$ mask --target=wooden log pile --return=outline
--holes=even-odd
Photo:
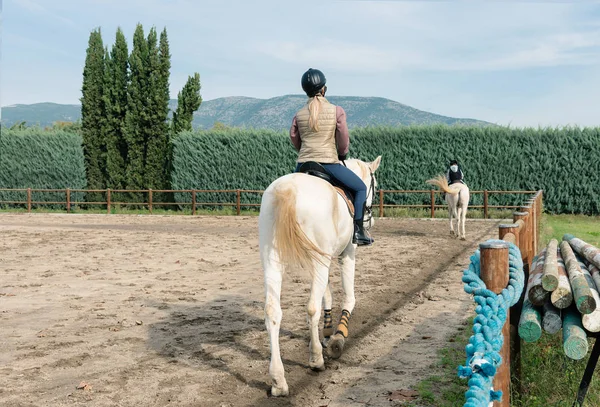
[[[525,342],[536,342],[544,332],[555,336],[562,328],[563,349],[567,357],[576,360],[584,358],[588,351],[588,334],[600,332],[600,250],[570,234],[566,234],[560,243],[554,238],[533,259],[518,328],[518,334]]]

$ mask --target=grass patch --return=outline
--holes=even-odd
[[[387,208],[384,212],[385,217],[394,218],[431,218],[431,213],[429,209],[395,208]],[[113,204],[111,208],[111,214],[149,215],[150,213],[146,207],[133,207],[125,205],[117,205]],[[215,208],[197,208],[196,213],[199,215],[214,215],[221,216],[236,215],[236,208],[228,207],[217,207]],[[92,205],[84,206],[71,206],[71,213],[88,214],[106,214],[106,206]],[[152,214],[161,215],[191,215],[191,208],[177,209],[166,209],[156,205],[153,209]],[[488,213],[488,219],[505,219],[512,218],[512,210],[506,210],[490,209]],[[67,213],[65,208],[53,208],[41,205],[33,207],[31,213]],[[5,205],[0,207],[0,213],[6,212],[11,213],[27,213],[26,207],[9,207]],[[484,213],[480,210],[469,210],[467,213],[467,219],[484,219]],[[435,209],[434,219],[448,219],[448,211],[445,209]],[[259,209],[241,209],[241,215],[250,216],[258,216]],[[374,215],[379,216],[378,207],[373,207]]]
[[[429,208],[425,209],[411,208],[384,208],[384,213],[385,217],[399,217],[422,218],[431,218],[431,212]],[[500,209],[493,208],[488,210],[488,219],[512,219],[513,209],[502,210]],[[467,209],[467,219],[484,219],[484,211],[477,209]],[[438,209],[436,208],[434,212],[434,218],[439,219],[449,219],[448,209]],[[374,204],[373,209],[375,215],[379,216],[379,208]]]
[[[519,399],[513,396],[511,405],[521,407],[554,407],[571,406],[575,400],[579,386],[581,380],[594,343],[593,339],[589,339],[589,347],[590,351],[586,357],[579,361],[574,361],[566,357],[563,350],[562,330],[555,335],[544,334],[536,343],[522,343],[522,392]],[[600,380],[596,375],[593,379],[588,391],[584,406],[600,406]]]
[[[460,379],[457,374],[457,367],[465,363],[465,346],[472,332],[473,318],[472,316],[457,329],[457,333],[448,339],[447,346],[437,351],[437,355],[435,363],[430,366],[433,372],[431,376],[422,381],[418,384],[416,389],[419,394],[419,399],[405,404],[408,407],[462,407],[464,404],[464,394],[467,388],[467,379]]]
[[[135,208],[115,205],[111,207],[111,214],[132,215],[151,215],[147,208]],[[217,216],[231,216],[236,215],[236,210],[233,208],[228,208],[202,209],[196,209],[196,215]],[[183,215],[192,216],[191,208],[179,210],[171,209],[153,208],[152,215],[161,215],[178,216]],[[107,214],[106,208],[96,207],[87,208],[81,207],[71,207],[71,213],[76,214]],[[30,213],[40,213],[67,214],[66,209],[59,209],[39,207],[33,207]],[[26,208],[14,208],[0,207],[0,213],[27,213]],[[251,210],[241,210],[240,216],[258,216],[259,211],[250,209]]]
[[[555,238],[560,242],[564,234],[570,233],[592,245],[600,247],[600,216],[568,215],[551,215],[553,216],[543,215],[542,222],[541,240],[542,244],[546,244],[550,239]]]

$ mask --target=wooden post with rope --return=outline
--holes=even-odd
[[[481,277],[487,288],[497,294],[501,293],[503,289],[507,287],[509,282],[509,244],[504,242],[491,242],[479,244],[481,255]],[[494,378],[493,386],[496,391],[500,390],[503,394],[501,401],[495,401],[493,407],[510,407],[510,326],[509,322],[510,310],[507,308],[507,319],[502,329],[503,343],[500,353],[502,359],[502,363],[499,367]]]

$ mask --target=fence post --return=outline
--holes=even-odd
[[[430,190],[431,202],[431,218],[434,218],[435,216],[435,192],[432,188],[432,190]]]
[[[531,209],[533,228],[532,226],[532,234],[533,248],[532,246],[533,251],[532,255],[536,255],[538,250],[538,237],[537,232],[538,228],[537,223],[538,223],[537,212],[537,204],[535,200],[532,200],[530,205],[528,205]]]
[[[68,187],[66,190],[66,207],[67,213],[70,213],[71,205],[70,193],[70,189]]]
[[[194,190],[192,190],[192,215],[196,215],[196,191]]]
[[[533,242],[533,235],[534,233],[533,228],[534,224],[533,219],[533,214],[530,206],[521,206],[520,208],[521,212],[528,213],[525,219],[526,227],[526,240],[525,245],[527,253],[528,260],[528,264],[530,267],[532,262],[534,253]]]
[[[523,262],[524,262],[526,267],[528,267],[528,255],[526,242],[527,240],[527,212],[522,212],[518,211],[513,213],[513,222],[517,223],[517,222],[521,223],[521,227],[519,229],[519,248],[521,252]]]
[[[521,339],[518,334],[518,325],[521,312],[521,300],[513,307],[512,311],[507,319],[509,323],[510,341],[510,365],[511,381],[512,385],[516,385],[519,390],[521,389]],[[506,224],[499,224],[499,239],[515,244],[519,248],[520,229],[524,224],[522,221],[518,223]],[[521,392],[517,390],[516,394],[520,394]]]
[[[106,191],[107,205],[107,214],[110,214],[111,212],[111,190],[109,187]]]
[[[515,244],[518,248],[519,244],[519,225],[515,223],[510,224],[499,224],[499,239]]]
[[[385,191],[381,190],[379,192],[379,215],[380,217],[384,217],[384,192]]]
[[[237,189],[236,192],[236,210],[238,217],[241,213],[241,193],[240,189]]]
[[[480,260],[481,264],[481,277],[487,288],[497,294],[501,293],[503,289],[507,287],[509,282],[509,247],[508,243],[503,242],[501,243],[483,243],[479,245],[481,256]],[[510,407],[510,326],[509,321],[510,309],[507,309],[507,318],[502,329],[503,343],[500,353],[502,358],[502,362],[495,375],[493,384],[494,390],[503,392],[502,401],[498,401],[494,402],[494,407]]]
[[[484,219],[488,219],[488,191],[486,190],[484,190]]]
[[[538,196],[537,200],[538,204],[538,209],[537,213],[538,217],[538,221],[537,226],[538,224],[538,228],[537,233],[539,238],[540,234],[541,227],[540,227],[543,210],[543,191],[541,190],[539,191],[538,192]]]
[[[152,207],[153,197],[153,193],[152,189],[149,189],[148,192],[148,205],[149,213],[152,214]]]
[[[29,214],[31,211],[31,188],[28,188],[27,191],[27,210]]]

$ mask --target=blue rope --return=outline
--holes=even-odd
[[[507,309],[516,304],[519,300],[524,287],[524,281],[523,264],[519,248],[510,242],[509,247],[509,285],[498,295],[488,289],[480,277],[480,250],[476,251],[470,258],[471,262],[469,268],[463,272],[462,280],[465,284],[464,289],[467,293],[474,295],[474,300],[477,305],[473,328],[473,333],[466,348],[466,365],[458,367],[458,376],[462,378],[469,378],[468,384],[469,388],[465,394],[466,402],[463,407],[488,407],[494,400],[501,400],[502,391],[493,391],[492,387],[495,374],[502,361],[500,353],[503,343],[502,329],[507,317]],[[496,243],[505,241],[491,239],[485,243]]]

